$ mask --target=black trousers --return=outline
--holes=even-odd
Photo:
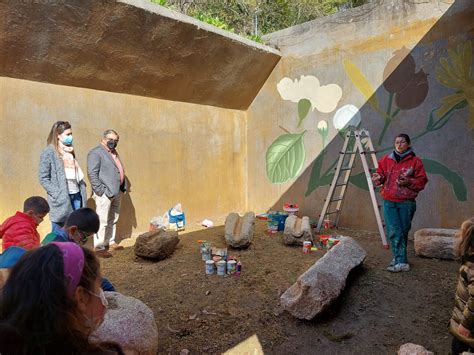
[[[453,337],[452,344],[452,354],[455,355],[461,354],[463,352],[467,351],[472,352],[474,349],[472,348],[467,344],[462,342],[455,337]]]

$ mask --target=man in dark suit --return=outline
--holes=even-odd
[[[87,159],[88,164],[88,174],[93,192],[92,196],[96,203],[96,211],[99,216],[100,222],[100,228],[94,238],[94,247],[97,255],[101,257],[112,257],[111,251],[122,250],[124,248],[115,242],[116,230],[116,226],[119,216],[122,193],[127,190],[124,167],[116,148],[119,141],[119,136],[116,131],[108,128],[103,134],[100,144],[89,152]]]

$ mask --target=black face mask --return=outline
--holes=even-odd
[[[106,146],[107,144],[107,146],[110,150],[114,150],[117,146],[118,143],[114,141],[107,141]]]

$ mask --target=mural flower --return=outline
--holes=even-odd
[[[427,74],[421,69],[416,73],[416,64],[414,59],[407,48],[404,47],[394,52],[394,56],[386,64],[383,74],[383,85],[388,92],[395,95],[395,103],[397,107],[403,110],[408,110],[418,107],[425,99],[428,93],[428,88]]]
[[[361,116],[359,111],[357,107],[353,105],[349,104],[338,109],[335,114],[333,119],[333,123],[334,127],[338,130],[342,130],[350,126],[356,126],[360,124],[361,120]]]
[[[324,148],[326,144],[326,139],[328,135],[328,125],[326,120],[320,120],[318,123],[317,127],[318,131],[322,138],[322,146],[324,150]]]
[[[295,79],[294,81],[285,77],[277,85],[277,89],[283,99],[298,103],[303,99],[306,99],[310,101],[312,110],[316,109],[323,113],[327,113],[331,112],[336,108],[338,103],[342,96],[342,89],[336,84],[332,84],[321,86],[319,80],[314,76],[309,75],[307,76],[302,75],[299,80]]]
[[[446,87],[456,90],[456,93],[447,96],[442,99],[442,106],[436,112],[436,116],[439,118],[444,116],[450,111],[459,105],[467,103],[469,111],[468,125],[471,129],[474,128],[474,78],[471,71],[472,53],[472,42],[468,41],[460,45],[454,50],[448,49],[448,56],[451,63],[444,56],[439,59],[440,64],[436,68],[436,76],[438,81]]]

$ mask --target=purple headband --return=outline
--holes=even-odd
[[[81,247],[77,244],[73,242],[52,242],[52,244],[59,248],[62,253],[63,257],[64,265],[64,274],[68,282],[68,295],[72,297],[80,281],[82,274],[84,266],[84,253]]]

